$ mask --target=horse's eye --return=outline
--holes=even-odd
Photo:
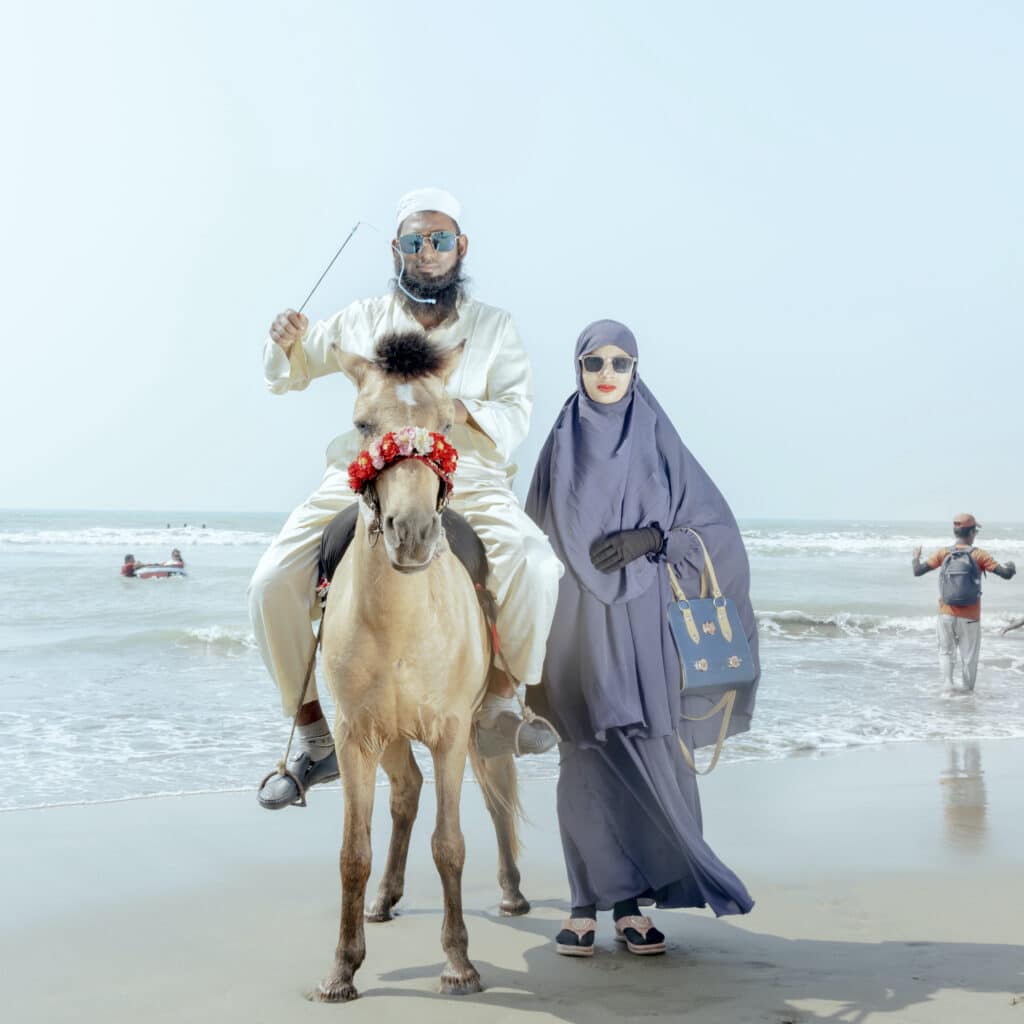
[[[372,433],[372,424],[365,421],[356,421],[354,425],[358,432],[362,434],[367,434]]]

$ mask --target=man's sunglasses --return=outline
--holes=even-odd
[[[418,233],[403,235],[398,238],[398,244],[401,252],[405,254],[418,254],[422,251],[425,242],[428,238],[435,252],[449,252],[455,249],[458,236],[455,232],[444,230],[438,230],[425,235]]]
[[[580,360],[585,371],[592,374],[601,373],[609,359],[615,373],[626,374],[631,370],[635,362],[634,358],[626,356],[603,357],[594,355],[584,355]]]

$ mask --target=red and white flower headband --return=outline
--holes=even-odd
[[[387,466],[406,459],[414,459],[428,465],[438,476],[444,484],[445,490],[443,501],[447,502],[453,487],[453,477],[457,467],[458,451],[442,434],[413,426],[407,426],[387,433],[370,445],[348,467],[349,486],[359,495]]]

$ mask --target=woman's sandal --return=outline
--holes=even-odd
[[[593,955],[597,921],[592,918],[571,918],[564,921],[562,927],[556,938],[556,951],[563,956],[588,957]]]
[[[631,953],[638,955],[652,955],[664,953],[666,949],[665,936],[655,928],[651,919],[646,916],[633,915],[620,918],[615,921],[616,940],[624,942]]]

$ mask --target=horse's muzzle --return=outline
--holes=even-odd
[[[410,573],[422,571],[428,567],[433,558],[441,533],[441,519],[439,514],[407,513],[395,516],[385,516],[383,523],[383,533],[392,567],[401,572]]]

